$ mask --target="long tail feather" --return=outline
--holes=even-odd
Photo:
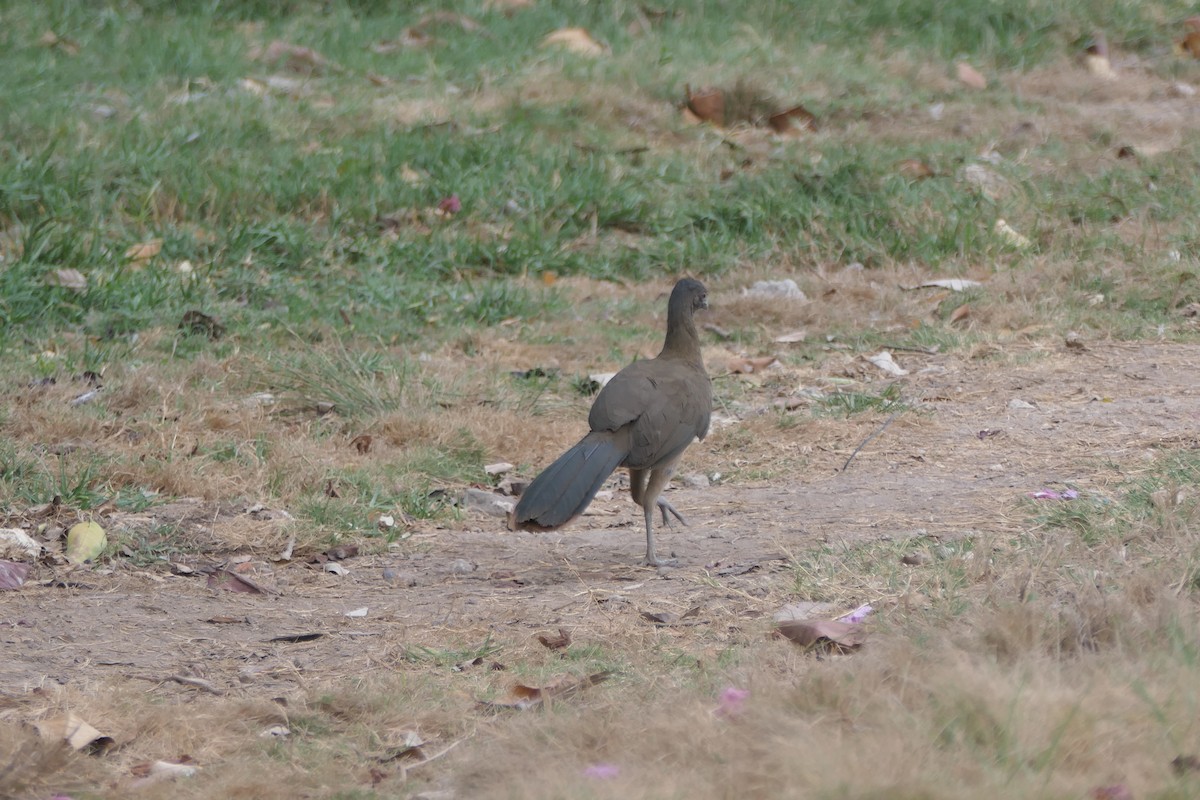
[[[628,447],[620,444],[617,436],[610,432],[593,432],[567,451],[538,475],[522,494],[513,514],[511,526],[515,529],[537,530],[559,528],[582,514],[610,474],[619,466],[628,453]]]

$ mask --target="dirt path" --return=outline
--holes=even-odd
[[[1031,352],[1023,365],[1006,367],[958,356],[898,357],[913,373],[904,390],[917,409],[899,416],[840,473],[851,451],[887,419],[878,414],[785,427],[765,416],[744,423],[764,432],[758,460],[798,456],[804,465],[757,484],[674,490],[673,503],[691,517],[692,527],[662,534],[662,547],[679,555],[680,568],[658,571],[635,565],[643,547],[639,516],[624,496],[601,502],[570,531],[554,534],[508,533],[497,520],[480,517],[454,529],[420,528],[400,552],[349,559],[344,577],[303,565],[261,563],[256,578],[280,591],[275,596],[209,590],[203,578],[121,567],[106,574],[75,572],[57,585],[33,585],[2,595],[0,684],[12,691],[46,682],[66,684],[120,676],[157,681],[176,674],[196,675],[227,691],[244,685],[281,690],[322,678],[402,665],[410,648],[518,638],[565,624],[601,635],[613,625],[648,625],[641,612],[684,612],[695,607],[714,641],[734,641],[768,610],[787,600],[793,579],[786,557],[823,542],[917,535],[944,537],[1017,530],[1026,522],[1021,498],[1042,487],[1071,485],[1084,493],[1105,493],[1163,449],[1200,448],[1200,392],[1195,378],[1200,346],[1100,343],[1084,351]],[[280,642],[274,636],[321,633],[312,641]],[[712,439],[699,447],[698,461],[713,464]],[[211,507],[191,516],[198,527],[213,519]],[[345,617],[345,612],[365,607],[366,617]]]

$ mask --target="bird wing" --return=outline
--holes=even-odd
[[[635,362],[622,370],[600,391],[588,417],[592,431],[615,431],[625,426],[631,426],[631,449],[623,464],[636,469],[651,468],[675,459],[697,437],[702,438],[707,433],[711,411],[711,383],[706,373],[690,364],[676,360],[658,358]]]

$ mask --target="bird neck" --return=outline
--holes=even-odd
[[[693,362],[698,364],[702,363],[698,334],[695,328],[692,309],[683,303],[671,303],[668,309],[667,332],[663,348],[659,355],[660,358],[673,358]]]

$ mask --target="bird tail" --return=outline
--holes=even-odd
[[[514,530],[547,530],[561,527],[583,513],[607,478],[622,462],[629,453],[628,443],[622,444],[618,435],[612,432],[602,431],[590,433],[539,474],[523,492],[510,520],[510,528]]]

